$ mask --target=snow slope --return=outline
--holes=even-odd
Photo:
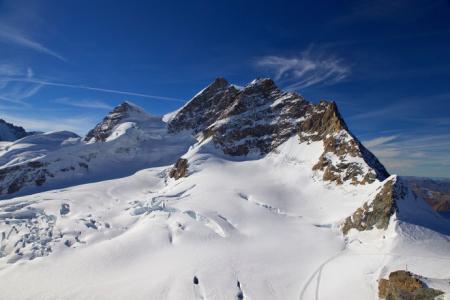
[[[206,126],[218,130],[209,136],[192,128],[185,128],[179,132],[167,133],[167,123],[155,117],[134,119],[109,117],[96,127],[95,137],[105,137],[103,142],[96,138],[47,152],[42,160],[51,162],[52,169],[58,162],[52,157],[67,158],[95,151],[101,155],[90,161],[89,169],[98,180],[82,175],[84,184],[66,183],[65,187],[40,192],[33,186],[25,196],[14,195],[0,202],[0,299],[331,299],[377,299],[378,279],[385,277],[392,271],[405,268],[425,277],[428,285],[446,292],[445,299],[450,299],[450,256],[449,223],[406,188],[394,200],[394,209],[387,228],[359,231],[353,228],[344,236],[341,228],[344,221],[367,202],[373,203],[388,183],[401,182],[395,175],[381,179],[382,171],[373,159],[346,129],[341,126],[331,110],[330,121],[312,107],[300,122],[313,118],[308,124],[300,123],[299,128],[309,129],[276,142],[276,146],[268,145],[265,130],[261,144],[257,132],[251,137],[236,133],[243,132],[232,124],[221,127],[232,119],[239,124],[249,116],[242,108],[230,119],[229,115]],[[167,121],[197,126],[189,110],[191,101],[176,113],[163,119]],[[248,148],[249,155],[232,155],[223,153],[232,143],[228,137],[225,148],[221,148],[222,133]],[[177,180],[169,177],[172,165],[180,156],[188,161],[188,175]],[[263,119],[275,113],[277,120],[286,121],[284,112],[295,110],[296,97],[291,95],[285,107],[263,113]],[[246,87],[232,92],[238,106],[248,101],[246,92],[256,93]],[[221,95],[219,101],[228,101],[227,82],[217,82]],[[108,180],[98,179],[102,171],[106,173],[117,172],[122,175]],[[271,86],[269,101],[283,103]],[[325,123],[339,129],[337,137],[331,129],[314,127]],[[213,101],[205,116],[216,116],[217,112],[210,110],[217,103]],[[197,98],[214,91],[210,86],[193,98]],[[272,147],[268,153],[258,155],[259,149],[266,149]],[[324,169],[315,167],[319,162],[325,162]],[[270,133],[277,129],[265,127]]]
[[[62,131],[60,132],[55,132],[39,133],[22,138],[12,142],[4,142],[0,147],[0,166],[5,166],[12,165],[44,156],[49,152],[56,150],[61,147],[75,144],[79,141],[79,137],[74,133],[66,131]]]

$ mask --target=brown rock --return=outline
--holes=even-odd
[[[370,204],[367,202],[363,204],[363,207],[358,208],[351,216],[347,217],[342,226],[342,232],[346,234],[353,228],[359,231],[371,230],[375,227],[379,229],[387,229],[391,217],[394,213],[396,209],[396,202],[404,197],[404,187],[394,179],[393,179],[386,182]]]
[[[346,181],[350,181],[353,184],[362,184],[371,183],[378,179],[383,180],[389,176],[387,171],[371,152],[364,147],[349,131],[334,102],[328,102],[322,101],[308,112],[309,117],[300,125],[299,137],[302,142],[323,141],[324,151],[320,157],[318,162],[314,165],[313,170],[318,170],[323,171],[323,180],[341,184]],[[357,163],[347,161],[347,156],[364,158],[363,159],[371,169],[365,174],[362,166]],[[335,155],[340,162],[334,164],[327,158],[328,154]]]
[[[435,289],[429,288],[426,285],[417,275],[407,271],[400,270],[389,273],[389,279],[380,279],[378,287],[379,298],[389,300],[433,300],[444,292]]]
[[[178,159],[173,168],[170,170],[169,175],[170,178],[175,178],[173,179],[177,180],[183,177],[187,177],[188,173],[188,160],[183,158],[179,158],[181,159]]]

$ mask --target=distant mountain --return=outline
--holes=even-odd
[[[158,117],[152,117],[141,109],[141,108],[132,103],[128,101],[126,101],[121,104],[113,109],[103,120],[103,121],[97,124],[93,129],[89,131],[84,140],[87,142],[104,142],[108,140],[116,138],[119,134],[124,132],[114,132],[114,130],[117,130],[118,125],[129,124],[148,120],[153,119],[155,123],[162,123]]]
[[[402,177],[403,179],[410,187],[416,194],[424,199],[437,211],[443,213],[450,213],[450,179],[441,178],[437,178],[415,177],[407,176],[409,177]]]
[[[18,139],[22,138],[30,134],[25,131],[25,129],[19,126],[16,126],[10,123],[9,123],[2,119],[0,119],[0,141],[14,141]]]
[[[0,150],[0,179],[0,197],[7,198],[12,194],[27,194],[54,188],[127,176],[143,168],[169,164],[185,152],[194,139],[190,136],[168,133],[166,125],[160,117],[150,115],[130,102],[124,102],[114,109],[82,139],[75,134],[68,131],[39,134],[25,138],[3,146]]]
[[[388,173],[382,164],[351,132],[334,102],[311,103],[297,93],[281,91],[271,79],[257,79],[241,88],[218,77],[177,110],[164,116],[153,116],[129,101],[118,105],[83,138],[69,132],[44,133],[1,144],[0,152],[0,208],[0,298],[9,299],[222,299],[371,299],[406,296],[410,299],[425,299],[439,295],[450,296],[450,256],[450,221],[433,209],[406,179]]]

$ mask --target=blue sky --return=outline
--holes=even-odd
[[[0,0],[0,117],[33,130],[71,130],[83,135],[114,106],[124,100],[131,100],[154,114],[162,114],[176,109],[216,77],[221,76],[241,86],[257,77],[272,77],[281,88],[295,90],[313,102],[323,99],[336,101],[350,128],[382,161],[391,172],[405,175],[438,176],[450,177],[450,5],[448,0],[307,1],[44,1]]]

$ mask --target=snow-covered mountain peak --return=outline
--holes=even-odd
[[[248,88],[262,86],[276,86],[274,82],[271,78],[257,78],[253,80],[246,86]]]
[[[134,103],[130,101],[126,100],[114,108],[112,112],[110,113],[121,113],[121,114],[125,113],[132,114],[130,113],[145,114],[149,114],[145,112],[144,109]]]
[[[126,128],[132,125],[130,123],[136,123],[152,121],[159,121],[161,118],[149,115],[143,109],[129,101],[126,101],[115,107],[100,123],[99,123],[90,131],[89,131],[84,140],[89,143],[98,142],[105,142],[113,133],[116,128],[121,124],[125,123],[129,123],[129,125],[125,125]],[[124,128],[120,129],[123,130]]]

